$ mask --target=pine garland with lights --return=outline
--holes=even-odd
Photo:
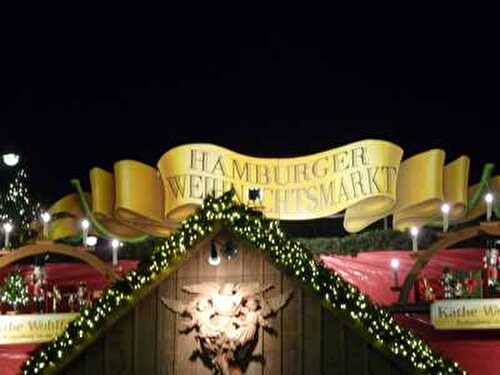
[[[17,311],[18,306],[25,306],[29,302],[30,298],[25,281],[21,274],[15,270],[9,274],[5,279],[3,283],[0,287],[0,300],[2,303],[6,303],[13,307]]]
[[[341,237],[333,237],[295,238],[297,240],[315,254],[334,254],[355,256],[359,253],[364,252],[387,250],[409,250],[413,247],[410,233],[392,229],[390,230],[371,230],[345,236]],[[419,234],[419,246],[422,248],[427,248],[437,240],[437,233],[434,229],[422,228]]]
[[[345,281],[339,274],[333,273],[321,266],[312,254],[299,243],[288,238],[281,229],[279,222],[265,218],[262,214],[234,202],[234,193],[230,192],[218,198],[208,197],[205,201],[203,207],[182,223],[181,228],[165,240],[157,240],[151,258],[141,263],[137,270],[130,271],[125,278],[114,283],[92,307],[83,309],[81,316],[69,324],[65,332],[50,343],[43,345],[24,365],[22,374],[52,373],[68,364],[83,348],[94,340],[98,332],[105,324],[117,319],[133,306],[136,300],[147,292],[152,283],[167,275],[199,241],[214,233],[219,224],[231,229],[236,236],[264,252],[277,266],[301,281],[321,298],[325,307],[357,329],[372,345],[396,360],[406,363],[415,373],[436,374],[464,374],[457,364],[449,361],[434,353],[424,341],[416,337],[409,331],[399,326],[387,311],[378,307],[373,303],[354,286]]]
[[[10,167],[2,166],[2,168],[8,168],[1,171],[0,188],[0,223],[4,223],[8,222],[12,224],[16,235],[11,237],[14,247],[21,245],[31,236],[30,225],[39,216],[40,205],[30,191],[28,173],[26,168],[21,161],[17,166]]]

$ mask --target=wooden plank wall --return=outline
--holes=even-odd
[[[293,289],[293,298],[285,308],[272,322],[275,335],[260,331],[254,355],[256,360],[250,362],[244,373],[250,375],[262,375],[281,374],[285,375],[314,374],[367,375],[378,374],[385,375],[407,373],[399,365],[388,360],[379,352],[366,343],[358,334],[333,316],[322,307],[318,298],[302,289],[299,283],[276,269],[260,252],[249,249],[240,249],[238,256],[229,261],[223,259],[218,268],[208,265],[209,244],[205,244],[183,265],[148,296],[137,305],[133,311],[123,318],[103,337],[87,350],[66,370],[65,374],[92,375],[102,374],[111,375],[129,374],[144,375],[207,375],[212,373],[199,359],[192,358],[195,347],[194,334],[180,334],[181,320],[162,305],[161,298],[188,299],[187,295],[180,289],[185,285],[207,281],[226,282],[244,282],[257,281],[275,285],[270,295],[277,294]],[[219,238],[218,243],[224,242],[224,238]]]

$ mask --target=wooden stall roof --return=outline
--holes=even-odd
[[[111,292],[104,295],[92,310],[70,325],[65,333],[33,356],[26,367],[27,373],[42,361],[47,361],[47,353],[58,348],[64,342],[67,349],[65,355],[58,361],[54,358],[42,371],[49,373],[66,368],[83,351],[99,338],[142,300],[155,293],[161,282],[174,272],[185,262],[193,256],[191,249],[209,241],[223,228],[248,245],[260,252],[279,270],[287,274],[299,282],[304,289],[319,297],[324,308],[343,324],[359,334],[360,339],[371,346],[373,350],[389,360],[396,362],[413,372],[433,373],[444,369],[448,374],[461,373],[458,365],[442,358],[431,350],[423,341],[415,337],[403,328],[399,327],[389,313],[373,304],[352,285],[343,280],[338,274],[332,273],[321,266],[310,252],[299,243],[288,238],[280,228],[279,222],[264,218],[262,214],[234,202],[232,193],[227,193],[218,198],[210,198],[205,202],[204,207],[183,223],[182,227],[162,244],[158,245],[151,259],[143,264],[139,269],[111,288]],[[85,332],[80,339],[73,333],[86,324],[87,318],[100,309],[110,305],[104,298],[115,293],[122,293],[123,290],[129,290],[122,304],[113,307],[101,322],[92,324],[90,334]],[[72,346],[67,347],[70,336]],[[118,284],[120,292],[115,291]]]

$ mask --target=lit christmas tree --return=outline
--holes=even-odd
[[[3,283],[0,287],[0,300],[2,303],[6,303],[13,307],[16,311],[20,306],[24,306],[29,303],[30,298],[28,290],[24,279],[20,273],[16,271],[9,274],[5,279]]]
[[[19,246],[32,236],[30,225],[33,221],[38,219],[40,205],[37,201],[31,194],[28,181],[28,174],[24,165],[15,154],[3,154],[2,159],[0,177],[0,224],[10,223],[12,226],[12,233],[10,237],[10,243],[14,246]],[[7,155],[11,156],[6,158]]]

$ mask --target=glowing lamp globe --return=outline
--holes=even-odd
[[[445,203],[441,206],[441,210],[443,214],[448,214],[450,212],[451,208],[451,207],[448,203]]]
[[[392,258],[390,262],[390,265],[393,270],[398,270],[400,265],[400,263],[399,259],[395,258]]]
[[[97,244],[98,240],[96,236],[88,236],[86,239],[86,245],[90,247],[94,247]]]
[[[19,155],[14,153],[8,153],[3,155],[2,154],[3,163],[8,166],[11,167],[17,165],[19,161]]]
[[[90,226],[90,224],[89,220],[85,219],[84,218],[81,222],[81,226],[83,230],[88,230]]]

